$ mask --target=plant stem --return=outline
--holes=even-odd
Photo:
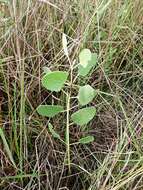
[[[68,165],[69,170],[69,174],[71,171],[71,169],[70,164],[71,166],[70,159],[70,133],[69,129],[70,125],[70,112],[69,114],[70,110],[70,105],[71,93],[72,89],[73,75],[73,69],[71,61],[69,57],[69,55],[67,55],[68,60],[70,65],[70,92],[67,93],[67,105],[66,103],[67,107],[67,115],[66,130],[66,157]]]
[[[70,94],[71,93],[67,94],[67,115],[66,130],[66,150],[67,160],[69,171],[70,173],[70,139],[69,128],[70,124],[69,121],[69,117],[70,103]]]

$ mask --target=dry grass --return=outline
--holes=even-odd
[[[143,31],[142,27],[143,21],[143,0],[82,0],[78,1],[62,0],[55,0],[51,1],[45,0],[41,0],[2,1],[0,0],[0,80],[0,125],[4,138],[0,137],[0,189],[5,189],[16,190],[20,189],[27,190],[56,190],[60,189],[85,190],[139,190],[143,189],[143,169],[142,165],[143,159],[142,147],[143,139],[142,129],[143,125],[143,54],[142,47]],[[48,66],[52,70],[60,69],[67,70],[69,66],[62,49],[62,32],[67,34],[69,43],[68,48],[71,60],[76,59],[81,49],[85,47],[89,48],[98,54],[98,66],[95,70],[90,78],[85,78],[93,87],[101,91],[95,100],[94,104],[97,109],[97,115],[95,119],[88,128],[88,133],[95,135],[95,141],[90,145],[73,145],[71,148],[71,173],[68,172],[68,167],[64,164],[65,154],[65,147],[56,140],[52,138],[47,129],[48,120],[40,117],[35,110],[38,105],[45,102],[57,101],[63,103],[59,93],[58,100],[57,100],[43,89],[40,81],[43,71],[43,66]],[[57,117],[53,122],[54,126],[61,136],[64,136],[64,125],[66,121],[61,117]],[[79,138],[83,132],[77,127],[70,128],[70,134],[71,142]],[[77,106],[74,101],[72,106]],[[11,162],[11,156],[14,162]]]

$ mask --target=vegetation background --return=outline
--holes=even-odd
[[[139,190],[143,189],[143,80],[143,0],[47,0],[0,0],[0,189],[7,190],[16,190],[20,189],[27,190],[67,190]],[[97,110],[97,115],[88,127],[88,133],[95,136],[95,141],[87,145],[73,145],[71,148],[71,159],[72,165],[70,174],[67,167],[64,163],[65,149],[59,141],[51,137],[47,129],[48,119],[40,117],[36,111],[37,106],[44,102],[63,101],[60,93],[56,96],[47,92],[41,85],[41,78],[43,74],[43,67],[48,67],[52,70],[66,70],[70,67],[66,57],[65,57],[62,45],[62,36],[63,32],[67,35],[69,56],[72,61],[78,58],[79,52],[84,48],[88,48],[93,52],[97,53],[98,57],[98,64],[91,76],[83,79],[84,81],[88,81],[93,87],[101,92],[95,99],[93,103]],[[63,135],[65,121],[59,115],[53,121],[53,125],[58,132]],[[79,138],[83,133],[75,126],[70,129],[70,135],[71,141]],[[77,102],[73,102],[73,106],[77,107]]]

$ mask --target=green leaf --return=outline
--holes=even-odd
[[[80,87],[78,95],[78,99],[80,104],[82,105],[86,105],[91,102],[94,98],[96,94],[95,90],[89,85],[85,85],[85,86]]]
[[[61,140],[61,138],[59,134],[53,129],[53,126],[50,122],[48,125],[49,130],[53,137],[58,139]]]
[[[73,114],[71,116],[72,121],[76,124],[81,126],[86,124],[91,121],[94,117],[96,113],[96,109],[92,106],[92,107],[83,108],[79,110]]]
[[[61,90],[64,85],[65,81],[66,82],[68,75],[68,73],[64,71],[53,71],[55,72],[50,72],[45,75],[42,79],[42,85],[47,89],[51,91],[53,91],[57,92]]]
[[[37,107],[37,111],[41,116],[45,116],[50,118],[53,117],[64,110],[62,106],[58,105],[41,105]]]
[[[80,65],[85,68],[88,64],[88,63],[91,59],[92,58],[92,54],[90,50],[88,49],[84,49],[80,52],[79,57]]]
[[[94,137],[92,136],[87,136],[82,138],[78,141],[82,144],[86,144],[90,143],[94,141]]]
[[[97,65],[97,54],[93,53],[92,52],[92,57],[90,61],[88,61],[88,63],[86,67],[83,67],[83,66],[79,64],[78,73],[80,76],[86,76],[91,70],[91,69]]]

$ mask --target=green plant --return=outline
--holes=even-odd
[[[74,124],[81,126],[87,125],[94,117],[96,114],[96,110],[94,106],[87,106],[88,104],[92,102],[96,95],[97,94],[95,89],[88,84],[83,85],[85,86],[80,86],[74,82],[73,77],[73,71],[77,72],[78,73],[76,77],[80,78],[89,74],[90,74],[91,69],[97,64],[97,55],[92,53],[89,49],[84,49],[80,52],[79,57],[79,64],[75,65],[75,63],[71,63],[70,59],[68,55],[67,44],[66,36],[64,34],[63,37],[63,46],[64,52],[67,57],[70,64],[70,70],[69,72],[65,71],[53,71],[53,72],[48,69],[44,68],[44,73],[45,73],[42,79],[42,85],[48,90],[52,92],[57,92],[62,91],[66,97],[66,111],[67,119],[66,130],[65,134],[66,138],[65,140],[62,140],[60,136],[54,129],[53,125],[50,122],[48,126],[50,132],[53,137],[58,139],[66,145],[67,155],[67,159],[70,170],[70,135],[69,126],[73,125]],[[64,107],[60,105],[39,105],[37,109],[37,111],[41,116],[45,116],[49,118],[53,118],[55,116],[60,113],[65,112]],[[78,94],[76,97],[78,100],[80,109],[74,113],[70,113],[71,101],[72,93],[74,92],[74,88],[72,87],[78,87]],[[84,137],[83,137],[76,142],[74,143],[76,144],[80,143],[82,144],[86,144],[94,141],[94,137],[89,135]],[[65,82],[70,78],[68,82],[67,83]],[[78,66],[78,72],[76,71]],[[82,107],[85,106],[87,107]],[[72,121],[73,123],[70,122]]]

